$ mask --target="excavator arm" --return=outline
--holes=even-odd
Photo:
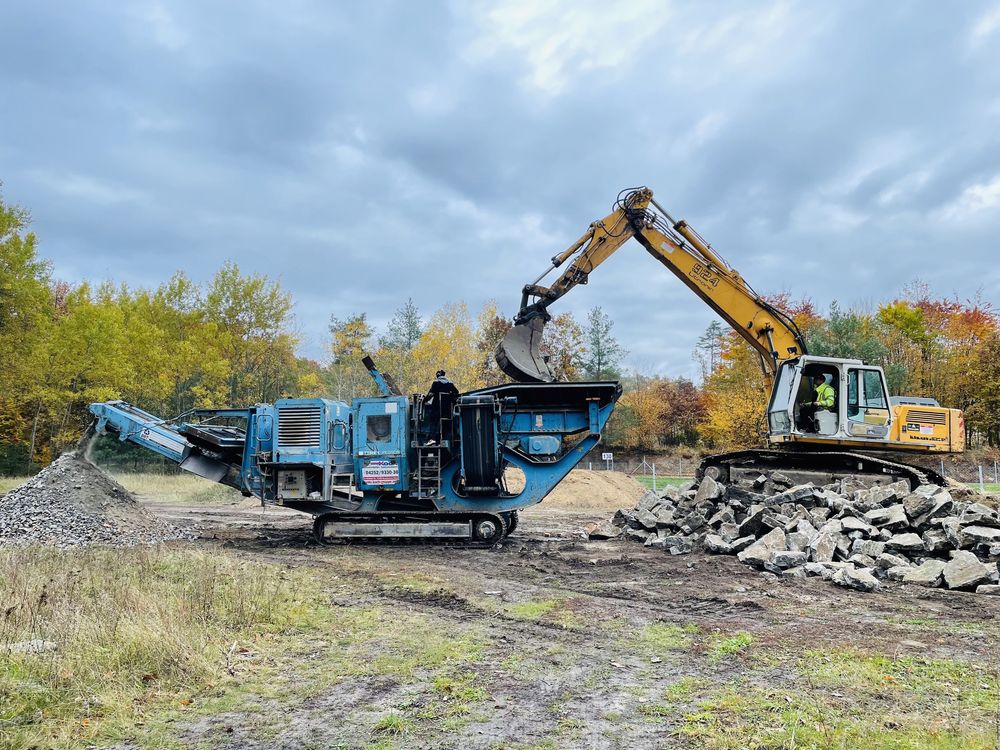
[[[684,220],[676,221],[656,202],[650,189],[643,187],[620,192],[614,211],[603,219],[593,223],[582,237],[552,260],[552,265],[533,283],[522,289],[521,307],[511,330],[497,348],[496,358],[503,371],[516,380],[524,382],[555,380],[542,351],[543,328],[550,317],[546,308],[577,285],[587,283],[590,273],[633,237],[655,258],[661,262],[759,352],[765,372],[772,377],[781,361],[808,353],[803,338],[792,319],[765,300],[696,232]],[[573,263],[548,287],[538,285],[543,278],[571,258]]]

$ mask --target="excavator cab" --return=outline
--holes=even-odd
[[[778,369],[768,409],[768,426],[770,443],[829,440],[887,442],[893,421],[885,378],[881,368],[864,364],[861,360],[805,356],[783,362]],[[830,401],[817,396],[824,385],[833,391],[833,403],[813,406],[818,401]]]

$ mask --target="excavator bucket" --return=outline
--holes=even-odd
[[[539,316],[521,324],[514,325],[496,348],[495,357],[500,369],[510,377],[519,382],[552,382],[556,379],[547,362],[547,358],[541,354],[542,334],[546,320]]]

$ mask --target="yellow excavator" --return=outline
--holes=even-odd
[[[768,470],[780,470],[796,479],[823,482],[849,475],[876,475],[881,479],[906,478],[914,485],[945,482],[932,468],[910,465],[904,456],[962,452],[966,440],[962,411],[941,406],[933,399],[890,395],[882,368],[858,360],[809,355],[802,335],[792,318],[760,296],[686,221],[676,220],[655,201],[649,187],[622,190],[610,215],[591,224],[582,237],[552,259],[550,267],[522,291],[521,305],[512,328],[496,349],[496,359],[503,372],[519,382],[549,382],[555,379],[543,350],[542,337],[550,305],[579,284],[586,284],[591,273],[632,237],[736,330],[758,353],[771,392],[767,412],[768,449],[741,451],[708,457],[700,470],[729,481]],[[572,258],[572,263],[549,287],[539,285],[548,274]]]

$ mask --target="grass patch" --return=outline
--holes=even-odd
[[[295,719],[292,707],[345,679],[390,676],[398,683],[422,682],[439,707],[434,717],[455,728],[468,721],[469,706],[490,697],[464,665],[480,659],[489,642],[479,626],[457,628],[434,617],[381,606],[331,606],[328,592],[347,581],[337,573],[246,562],[226,552],[160,549],[58,551],[36,548],[0,551],[0,730],[0,750],[63,748],[121,743],[164,748],[182,747],[177,731],[195,717],[236,712],[245,715],[257,737],[276,736]],[[373,746],[390,746],[403,721],[417,725],[405,711],[395,711],[372,736]],[[49,641],[57,648],[36,653],[12,653],[4,644]]]
[[[399,715],[394,713],[390,713],[378,720],[371,731],[375,734],[394,736],[403,734],[410,730],[412,726],[412,722]]]
[[[821,749],[860,748],[867,750],[949,750],[994,747],[998,706],[998,684],[990,666],[953,661],[890,656],[849,650],[833,652],[808,650],[784,665],[795,673],[794,689],[768,688],[743,681],[724,686],[685,713],[678,733],[697,741],[697,746],[717,750],[800,747]]]
[[[486,701],[490,696],[486,689],[476,684],[478,678],[474,671],[466,671],[456,675],[442,675],[434,679],[432,684],[435,691],[442,694],[448,698],[464,703]]]
[[[685,706],[691,699],[696,690],[702,685],[703,681],[693,677],[685,677],[666,688],[663,692],[659,702],[640,704],[638,708],[639,713],[649,718],[660,718],[677,715],[683,711]]]
[[[192,711],[202,702],[202,689],[244,679],[292,633],[303,633],[323,623],[322,590],[309,575],[278,566],[243,562],[229,555],[152,549],[56,551],[45,547],[0,551],[0,601],[5,602],[0,627],[0,644],[23,644],[35,641],[53,645],[36,653],[0,647],[0,748],[46,747],[65,748],[121,736],[156,713]]]
[[[730,636],[726,636],[723,634],[716,634],[711,637],[707,651],[707,654],[710,660],[717,661],[736,655],[746,650],[753,643],[753,638],[751,634],[744,632],[740,632]]]
[[[711,750],[727,750],[776,748],[814,748],[818,750],[850,748],[863,748],[867,750],[954,750],[992,747],[992,736],[988,723],[976,726],[965,723],[950,724],[942,717],[899,715],[890,705],[879,710],[870,710],[855,703],[813,699],[799,691],[770,690],[744,685],[728,688],[698,705],[696,710],[685,715],[678,733],[697,740],[697,746]]]
[[[531,600],[524,602],[505,604],[504,611],[509,615],[517,619],[528,620],[538,620],[542,618],[559,606],[560,602],[557,600],[544,600],[536,601]]]
[[[683,626],[667,623],[653,623],[646,626],[637,633],[628,638],[628,644],[631,650],[641,649],[642,653],[652,656],[661,656],[669,651],[686,650],[691,646],[692,635],[698,632],[697,626],[693,625]]]
[[[681,486],[693,481],[693,477],[662,476],[656,475],[655,490],[663,490],[667,485],[677,486]],[[642,484],[650,490],[654,489],[653,475],[638,475],[632,475],[632,478]]]
[[[949,660],[899,657],[850,651],[831,652],[821,651],[807,651],[799,661],[798,670],[807,678],[819,686],[840,691],[851,690],[854,694],[879,699],[890,696],[908,708],[921,711],[924,707],[946,706],[959,709],[999,710],[998,689],[995,665],[975,665]]]

